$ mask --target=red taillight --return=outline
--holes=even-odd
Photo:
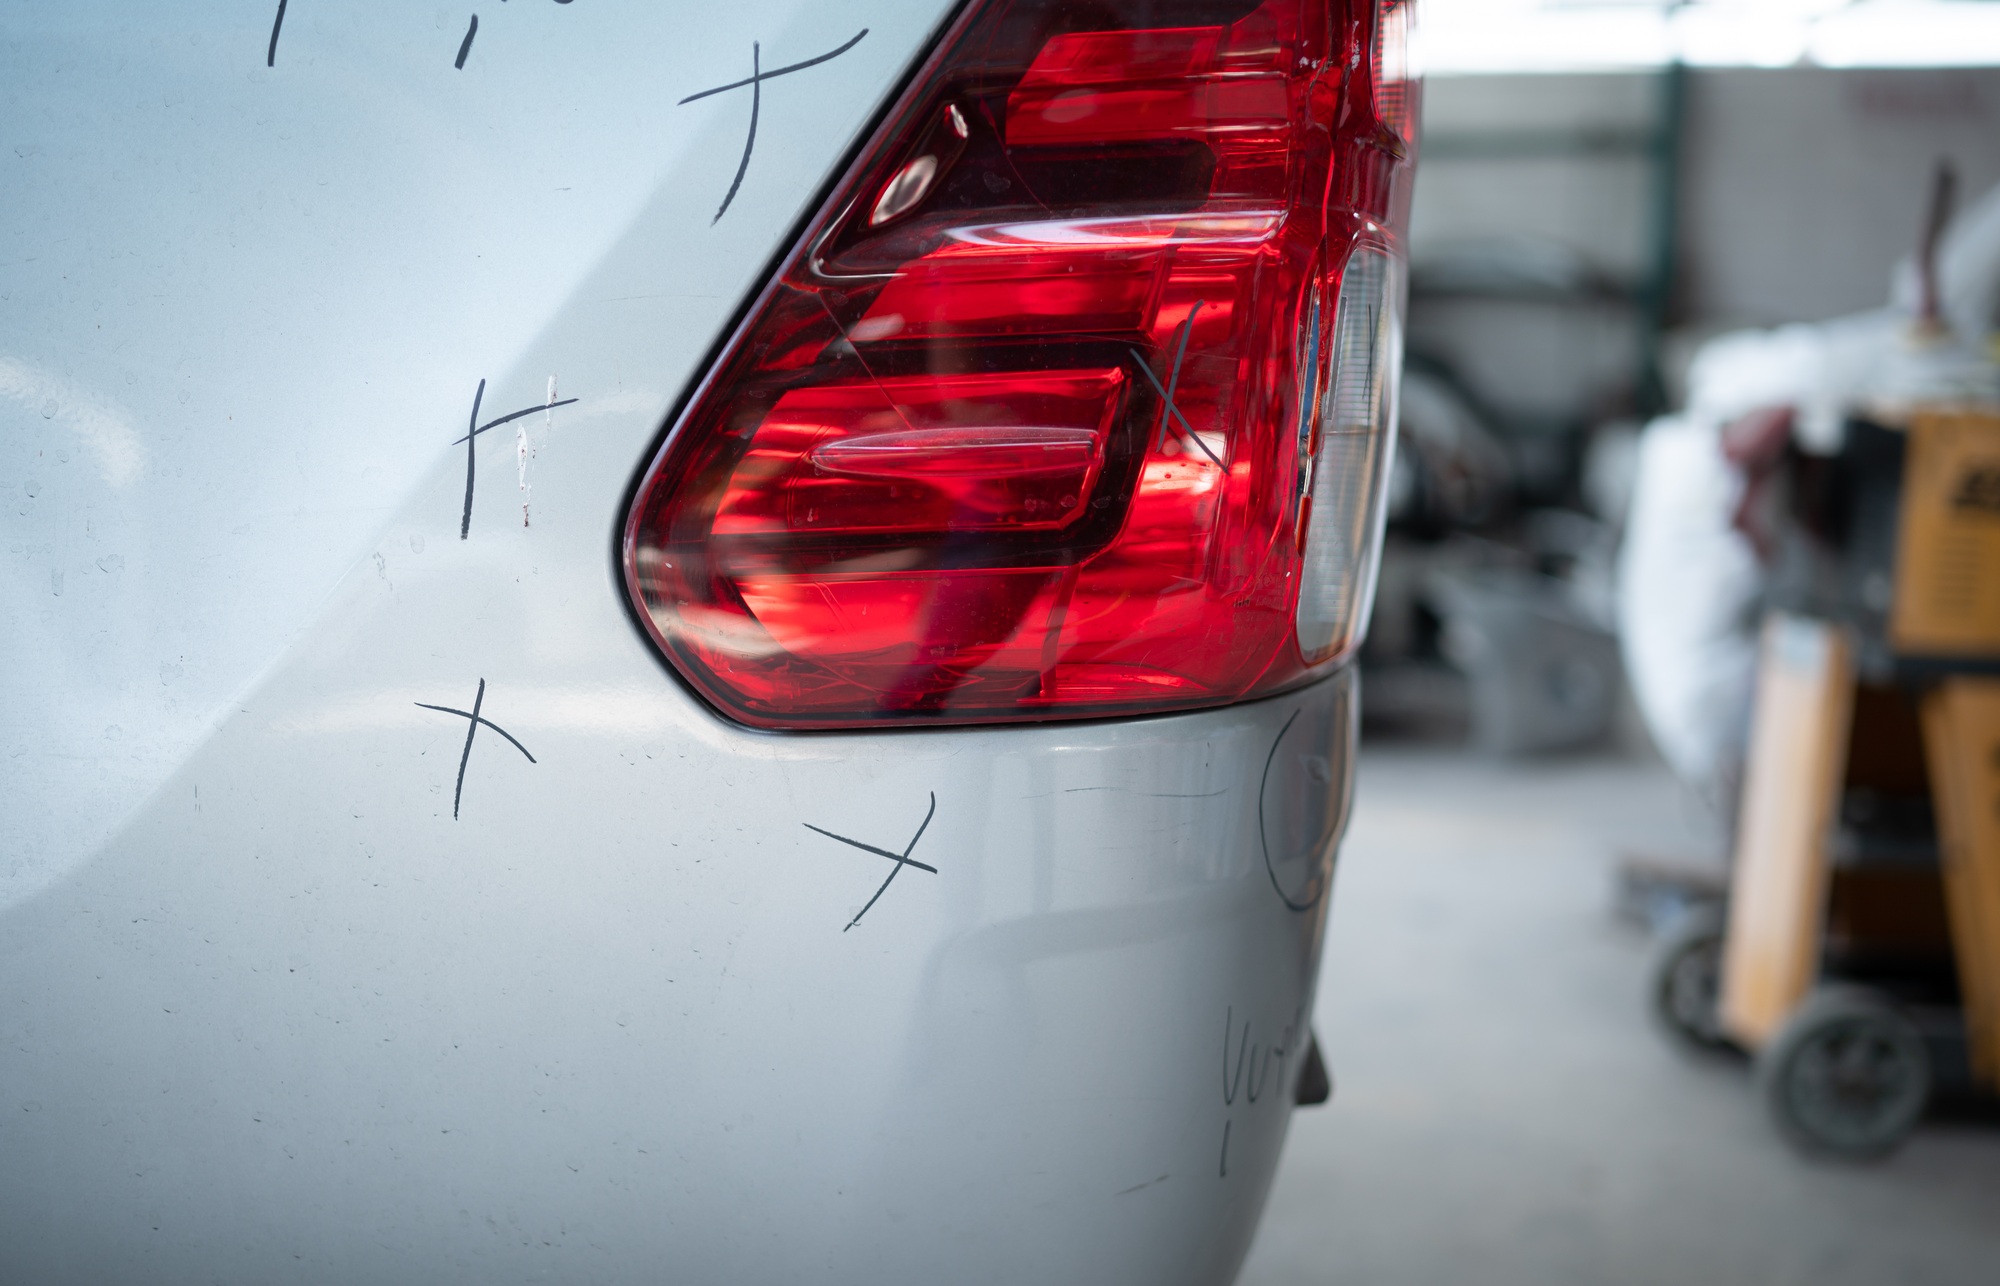
[[[766,289],[650,465],[626,524],[625,573],[642,618],[674,666],[715,705],[746,724],[783,728],[1040,719],[1148,712],[1233,701],[1290,687],[1338,663],[1359,639],[1377,545],[1399,339],[1399,177],[1408,150],[1401,88],[1384,83],[1375,5],[1324,0],[1075,6],[1055,0],[987,0],[958,20]],[[1171,27],[1118,17],[1171,9]]]

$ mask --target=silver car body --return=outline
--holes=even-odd
[[[0,621],[0,1279],[11,1282],[1048,1281],[1163,1283],[1227,1280],[1244,1253],[1278,1158],[1304,1053],[1335,841],[1347,809],[1354,710],[1346,675],[1279,699],[1168,718],[894,733],[766,735],[721,720],[672,676],[627,613],[612,549],[629,490],[663,423],[850,147],[948,14],[941,0],[849,4],[367,3],[260,0],[161,6],[8,3],[0,11],[0,473],[7,609]],[[843,56],[760,86],[755,145],[726,218],[714,216],[745,154],[748,96],[693,92],[828,50],[867,29]],[[468,536],[465,425],[480,383],[487,414],[549,406],[476,440]]]

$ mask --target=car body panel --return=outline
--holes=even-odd
[[[943,0],[868,4],[848,14],[799,3],[739,7],[523,3],[489,9],[462,71],[452,65],[468,15],[391,3],[290,4],[271,67],[265,63],[275,2],[146,7],[87,1],[0,7],[8,199],[0,204],[0,467],[6,552],[0,648],[11,695],[0,707],[0,756],[15,804],[1,819],[0,905],[31,892],[92,853],[313,620],[340,577],[379,554],[384,579],[455,553],[464,482],[460,437],[480,379],[489,410],[543,402],[551,375],[576,403],[541,425],[529,475],[542,547],[573,530],[596,568],[622,491],[666,414],[840,159],[944,17]],[[749,75],[753,40],[769,58],[814,57],[866,29],[869,35],[841,57],[763,87],[755,151],[726,218],[713,219],[743,154],[751,104],[738,91],[680,106],[687,93]],[[478,533],[498,536],[520,521],[511,427],[487,438]]]
[[[830,173],[944,15],[941,4],[708,8],[484,5],[465,69],[451,66],[464,13],[292,5],[269,68],[265,5],[6,12],[17,173],[0,360],[9,505],[6,861],[0,874],[0,1278],[25,1281],[1224,1281],[1246,1248],[1286,1130],[1352,768],[1351,676],[1252,705],[1146,720],[841,735],[760,735],[721,720],[673,678],[627,613],[611,548],[627,492],[663,421]],[[850,52],[764,91],[754,155],[727,214],[714,217],[742,157],[747,103],[679,98],[763,63],[822,53],[867,27]],[[481,378],[483,418],[576,397],[474,440],[475,499],[465,540],[465,425]]]
[[[361,637],[304,648],[93,863],[6,918],[0,1081],[18,1101],[1,1125],[0,1240],[19,1268],[70,1266],[78,1279],[521,1280],[543,1269],[563,1279],[1217,1281],[1245,1249],[1290,1113],[1319,948],[1330,843],[1345,814],[1351,709],[1345,678],[1275,701],[1153,721],[854,737],[758,737],[722,726],[667,682],[629,633],[587,665],[495,667],[484,708],[537,755],[533,765],[491,735],[474,741],[460,820],[449,811],[464,722],[417,708],[412,698],[462,691],[457,585],[384,594]],[[878,847],[918,859],[849,930],[891,863],[807,826]],[[473,619],[488,638],[538,612],[530,594]]]

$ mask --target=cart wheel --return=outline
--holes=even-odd
[[[1920,1118],[1930,1090],[1931,1065],[1922,1036],[1885,998],[1864,989],[1839,988],[1817,992],[1795,1013],[1758,1058],[1757,1074],[1767,1107],[1781,1131],[1801,1149],[1856,1158],[1881,1157],[1900,1145]]]
[[[1730,1048],[1732,1043],[1722,1031],[1719,1018],[1720,968],[1725,923],[1720,907],[1704,906],[1686,912],[1656,946],[1650,973],[1650,1000],[1654,1016],[1679,1045],[1704,1053]]]

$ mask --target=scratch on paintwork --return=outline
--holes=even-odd
[[[460,534],[461,540],[468,539],[474,497],[476,464],[475,441],[478,435],[507,423],[520,421],[538,411],[551,412],[554,408],[575,403],[577,398],[557,400],[553,398],[554,382],[551,376],[550,397],[546,402],[504,415],[482,424],[477,422],[486,382],[483,378],[478,383],[468,427],[468,433],[452,444],[464,443],[467,447],[465,499],[462,513]]]
[[[1163,1174],[1153,1179],[1120,1191],[1113,1195],[1120,1196],[1129,1195],[1166,1181],[1170,1178],[1170,1174]]]
[[[528,480],[528,461],[538,452],[528,433],[528,420],[517,422],[517,439],[516,443],[518,482],[521,494],[524,529],[530,526],[530,510],[531,486]],[[553,408],[557,401],[557,377],[552,374],[548,377],[546,402],[549,409],[545,411],[544,440],[548,437],[553,425]]]
[[[1115,786],[1093,786],[1088,787],[1065,788],[1063,793],[1118,792],[1141,798],[1192,799],[1215,798],[1229,793],[1229,788],[1211,792],[1190,793],[1176,792],[1155,792],[1135,791]]]

